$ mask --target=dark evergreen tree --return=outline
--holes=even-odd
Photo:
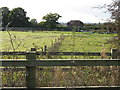
[[[30,26],[29,17],[26,16],[26,12],[24,11],[25,10],[19,7],[18,8],[14,8],[14,9],[10,11],[9,16],[9,22],[11,22],[9,26],[14,27],[26,27]]]

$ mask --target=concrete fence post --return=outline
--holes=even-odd
[[[36,53],[35,49],[31,48],[31,52],[27,52],[26,54],[26,58],[28,62],[27,63],[28,66],[26,66],[26,87],[29,89],[34,89],[36,86],[36,66],[32,66],[32,61],[36,60]]]

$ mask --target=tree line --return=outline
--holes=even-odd
[[[19,7],[15,8],[11,10],[10,11],[8,7],[2,7],[0,8],[2,12],[2,27],[7,27],[5,26],[12,27],[26,27],[39,28],[43,28],[43,30],[57,30],[68,31],[72,30],[70,29],[65,25],[63,25],[58,22],[59,18],[63,17],[62,16],[56,13],[50,13],[42,17],[42,19],[45,21],[37,22],[38,21],[34,18],[30,20],[31,19],[27,16],[26,15],[27,13],[23,8]],[[84,24],[83,28],[80,29],[87,30],[100,30],[101,28],[107,30],[107,27],[105,27],[109,25],[107,24]]]
[[[41,19],[45,20],[38,23],[36,19],[34,19],[34,18],[30,20],[31,19],[27,16],[26,15],[27,13],[23,8],[19,7],[15,8],[11,10],[10,11],[8,7],[1,7],[0,9],[2,12],[1,16],[2,18],[2,27],[7,27],[5,26],[12,27],[37,27],[44,28],[48,29],[49,27],[49,30],[58,29],[67,29],[65,26],[61,25],[58,21],[59,18],[62,17],[62,16],[56,13],[50,13],[42,17],[44,18]]]
[[[2,18],[2,27],[7,27],[5,26],[12,27],[26,27],[43,28],[44,30],[48,29],[46,30],[55,30],[70,31],[70,29],[65,25],[63,25],[58,22],[59,18],[63,17],[62,16],[56,13],[50,13],[42,17],[42,19],[45,21],[37,22],[37,20],[35,18],[31,19],[27,16],[26,15],[27,13],[23,8],[19,7],[15,8],[11,10],[10,11],[8,7],[2,7],[1,6],[0,11],[2,11],[2,15],[1,13],[0,15]],[[119,32],[119,20],[120,22],[119,17],[120,16],[119,12],[120,8],[119,10],[120,4],[119,6],[120,1],[118,0],[113,1],[110,5],[106,5],[106,7],[111,14],[111,18],[115,20],[113,22],[99,23],[85,24],[84,22],[84,26],[80,29],[87,30],[106,30],[112,32],[116,31]]]

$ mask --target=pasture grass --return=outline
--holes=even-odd
[[[68,35],[61,44],[61,45],[59,49],[59,51],[68,52],[102,52],[100,53],[105,52],[111,52],[111,49],[115,47],[116,46],[110,43],[107,42],[112,39],[113,36],[116,36],[116,34],[100,34],[96,33],[82,32],[74,32],[72,33],[70,34],[72,35]],[[74,56],[70,55],[72,56],[62,56],[59,58],[74,59],[94,59],[102,57],[100,56],[86,56],[88,55],[82,56]],[[111,57],[106,57],[109,58]]]
[[[41,51],[43,49],[44,45],[47,45],[47,48],[51,47],[52,44],[55,43],[55,39],[59,38],[61,34],[65,36],[65,38],[62,42],[59,47],[58,46],[59,51],[66,52],[72,52],[70,51],[77,52],[110,52],[112,48],[116,47],[112,44],[107,42],[114,36],[116,36],[116,34],[102,34],[86,32],[74,32],[56,31],[36,31],[34,32],[30,31],[26,32],[18,31],[9,31],[10,35],[11,34],[13,45],[14,45],[15,51],[29,51],[32,47],[37,48],[38,51]],[[2,44],[2,46],[0,48],[1,51],[13,51],[13,49],[11,45],[10,38],[10,37],[7,31],[0,32],[0,33],[2,36],[0,41]],[[82,58],[86,59],[90,59],[101,58],[98,56],[86,56],[88,55],[82,56],[74,56],[70,55],[72,56],[61,56],[58,58],[64,59],[73,58],[78,59]]]
[[[58,50],[63,51],[69,51],[78,52],[76,51],[81,52],[100,52],[104,49],[107,51],[105,52],[110,52],[110,50],[115,46],[110,43],[108,43],[108,39],[109,41],[113,36],[117,36],[114,34],[102,34],[94,33],[96,34],[85,33],[81,33],[79,32],[73,35],[74,36],[70,35],[72,36],[67,36],[62,43],[60,49]]]
[[[26,51],[31,50],[29,49],[34,47],[37,48],[40,52],[44,46],[45,45],[47,45],[49,47],[51,46],[51,42],[55,42],[53,41],[61,35],[61,33],[58,33],[46,31],[33,32],[29,31],[29,32],[13,31],[9,31],[10,35],[11,33],[12,40],[14,47],[15,51]],[[2,35],[0,42],[2,45],[0,48],[1,51],[12,51],[13,49],[12,45],[11,47],[10,37],[9,35],[6,31],[2,32],[1,30],[0,34]]]

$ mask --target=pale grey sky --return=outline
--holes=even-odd
[[[101,6],[105,4],[109,4],[113,1],[111,0],[0,0],[0,7],[8,7],[10,10],[17,7],[22,7],[27,12],[27,16],[31,18],[31,19],[33,18],[37,19],[38,22],[42,21],[42,17],[51,12],[52,13],[57,13],[61,15],[62,16],[59,20],[59,22],[67,22],[71,20],[80,20],[84,22],[85,23],[89,22],[94,23],[104,22],[105,21],[101,19],[106,19],[110,17],[110,15],[106,13],[103,12],[106,10],[95,9],[97,8],[91,8],[94,7],[98,6],[102,5]]]

